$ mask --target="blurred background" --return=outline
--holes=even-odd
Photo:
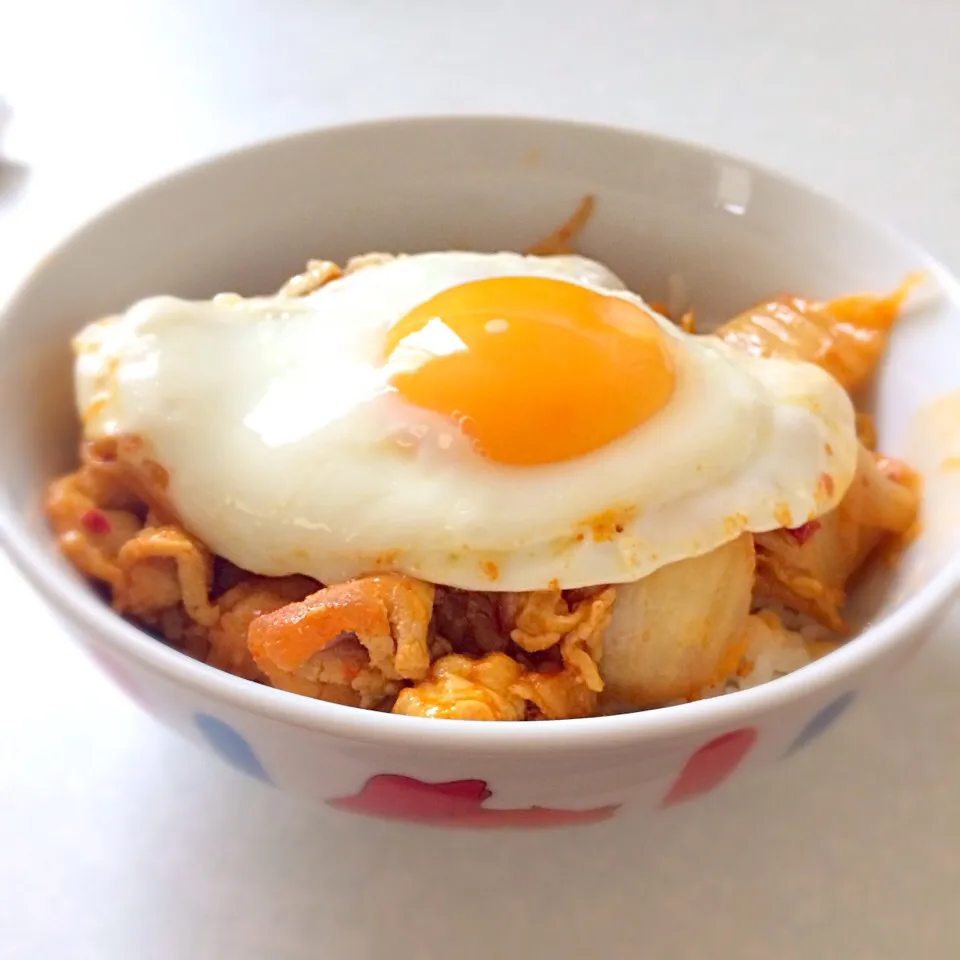
[[[222,768],[153,725],[92,670],[14,573],[0,559],[0,594],[6,612],[0,692],[0,957],[164,960],[208,957],[446,958],[472,960],[521,952],[528,957],[810,958],[952,958],[957,955],[960,815],[960,651],[955,614],[903,676],[792,764],[646,823],[618,820],[574,833],[459,835],[334,818]],[[673,4],[627,0],[352,1],[246,0],[36,0],[0,7],[0,96],[11,108],[0,160],[0,292],[63,231],[140,184],[201,157],[255,140],[317,125],[385,115],[466,112],[538,114],[640,126],[749,156],[883,215],[960,269],[957,106],[960,99],[960,6],[951,0],[813,0],[789,7],[757,0],[694,0]]]

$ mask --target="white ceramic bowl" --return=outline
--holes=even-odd
[[[653,810],[711,790],[731,776],[792,755],[830,725],[866,685],[896,671],[920,642],[960,582],[960,472],[940,468],[952,438],[921,436],[920,452],[912,451],[911,414],[933,398],[960,385],[958,287],[928,255],[892,231],[781,177],[729,156],[637,132],[552,121],[484,117],[380,122],[313,132],[240,150],[165,179],[106,211],[42,261],[9,303],[0,329],[0,533],[8,551],[74,635],[139,704],[163,723],[260,779],[347,809],[451,825],[532,825],[593,821],[628,807]],[[252,293],[273,290],[311,255],[338,260],[367,250],[521,249],[556,225],[587,191],[597,196],[596,212],[580,241],[583,252],[604,261],[649,299],[666,299],[679,283],[706,317],[723,318],[767,294],[785,290],[820,296],[894,285],[909,269],[926,268],[935,301],[899,326],[877,382],[875,410],[883,449],[920,458],[928,477],[924,533],[889,577],[859,597],[868,627],[841,650],[783,679],[735,695],[634,715],[523,724],[435,721],[363,711],[299,697],[233,677],[183,656],[114,615],[55,551],[38,506],[47,478],[73,464],[75,431],[68,338],[82,323],[153,293],[205,297],[224,290]],[[960,399],[941,403],[942,422],[960,422]]]

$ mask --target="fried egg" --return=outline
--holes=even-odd
[[[303,298],[222,296],[202,303],[161,296],[139,302],[122,315],[90,325],[75,338],[77,403],[87,438],[135,434],[168,475],[168,497],[186,528],[215,552],[247,570],[264,575],[308,574],[327,584],[386,568],[454,587],[479,590],[566,588],[636,580],[673,561],[706,553],[740,534],[800,525],[835,506],[852,480],[857,450],[853,408],[847,394],[828,374],[812,364],[751,357],[709,335],[688,335],[650,308],[603,265],[583,258],[440,252],[401,257],[345,275]]]

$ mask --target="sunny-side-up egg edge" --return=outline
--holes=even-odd
[[[137,435],[168,476],[168,497],[186,528],[215,552],[250,572],[274,576],[303,572],[327,584],[386,568],[437,583],[476,591],[566,588],[638,580],[665,564],[710,551],[740,534],[799,525],[834,508],[853,478],[857,452],[853,407],[845,391],[828,374],[811,364],[751,357],[711,336],[686,334],[655,312],[603,265],[585,258],[443,252],[400,257],[332,281],[307,297],[220,298],[197,303],[162,296],[139,302],[120,316],[88,325],[75,339],[77,403],[87,439],[117,434]],[[545,277],[631,301],[656,321],[676,371],[674,389],[666,405],[646,421],[596,450],[561,462],[517,466],[485,459],[448,418],[403,401],[388,385],[384,348],[389,328],[424,301],[452,287],[492,277]]]

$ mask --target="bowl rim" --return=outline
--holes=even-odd
[[[960,588],[960,553],[954,557],[913,596],[891,613],[867,627],[834,652],[790,674],[733,694],[640,712],[538,723],[479,723],[463,720],[435,721],[360,709],[305,697],[248,681],[196,660],[172,648],[117,615],[76,576],[44,555],[51,545],[38,534],[31,533],[12,510],[0,509],[0,545],[32,586],[58,612],[109,647],[169,681],[224,704],[281,723],[363,743],[500,754],[590,747],[606,750],[653,741],[723,731],[750,724],[766,712],[836,689],[921,630]],[[254,153],[296,148],[300,142],[380,129],[442,126],[511,127],[562,131],[578,137],[615,137],[705,156],[714,162],[740,165],[753,175],[826,202],[837,212],[913,252],[953,302],[960,305],[960,283],[936,258],[888,223],[762,164],[698,143],[627,126],[545,116],[442,113],[372,119],[312,128],[254,141],[209,156],[131,190],[72,229],[30,267],[0,305],[0,345],[11,333],[10,317],[53,262],[83,240],[86,232],[152,193],[163,193],[202,173]]]

